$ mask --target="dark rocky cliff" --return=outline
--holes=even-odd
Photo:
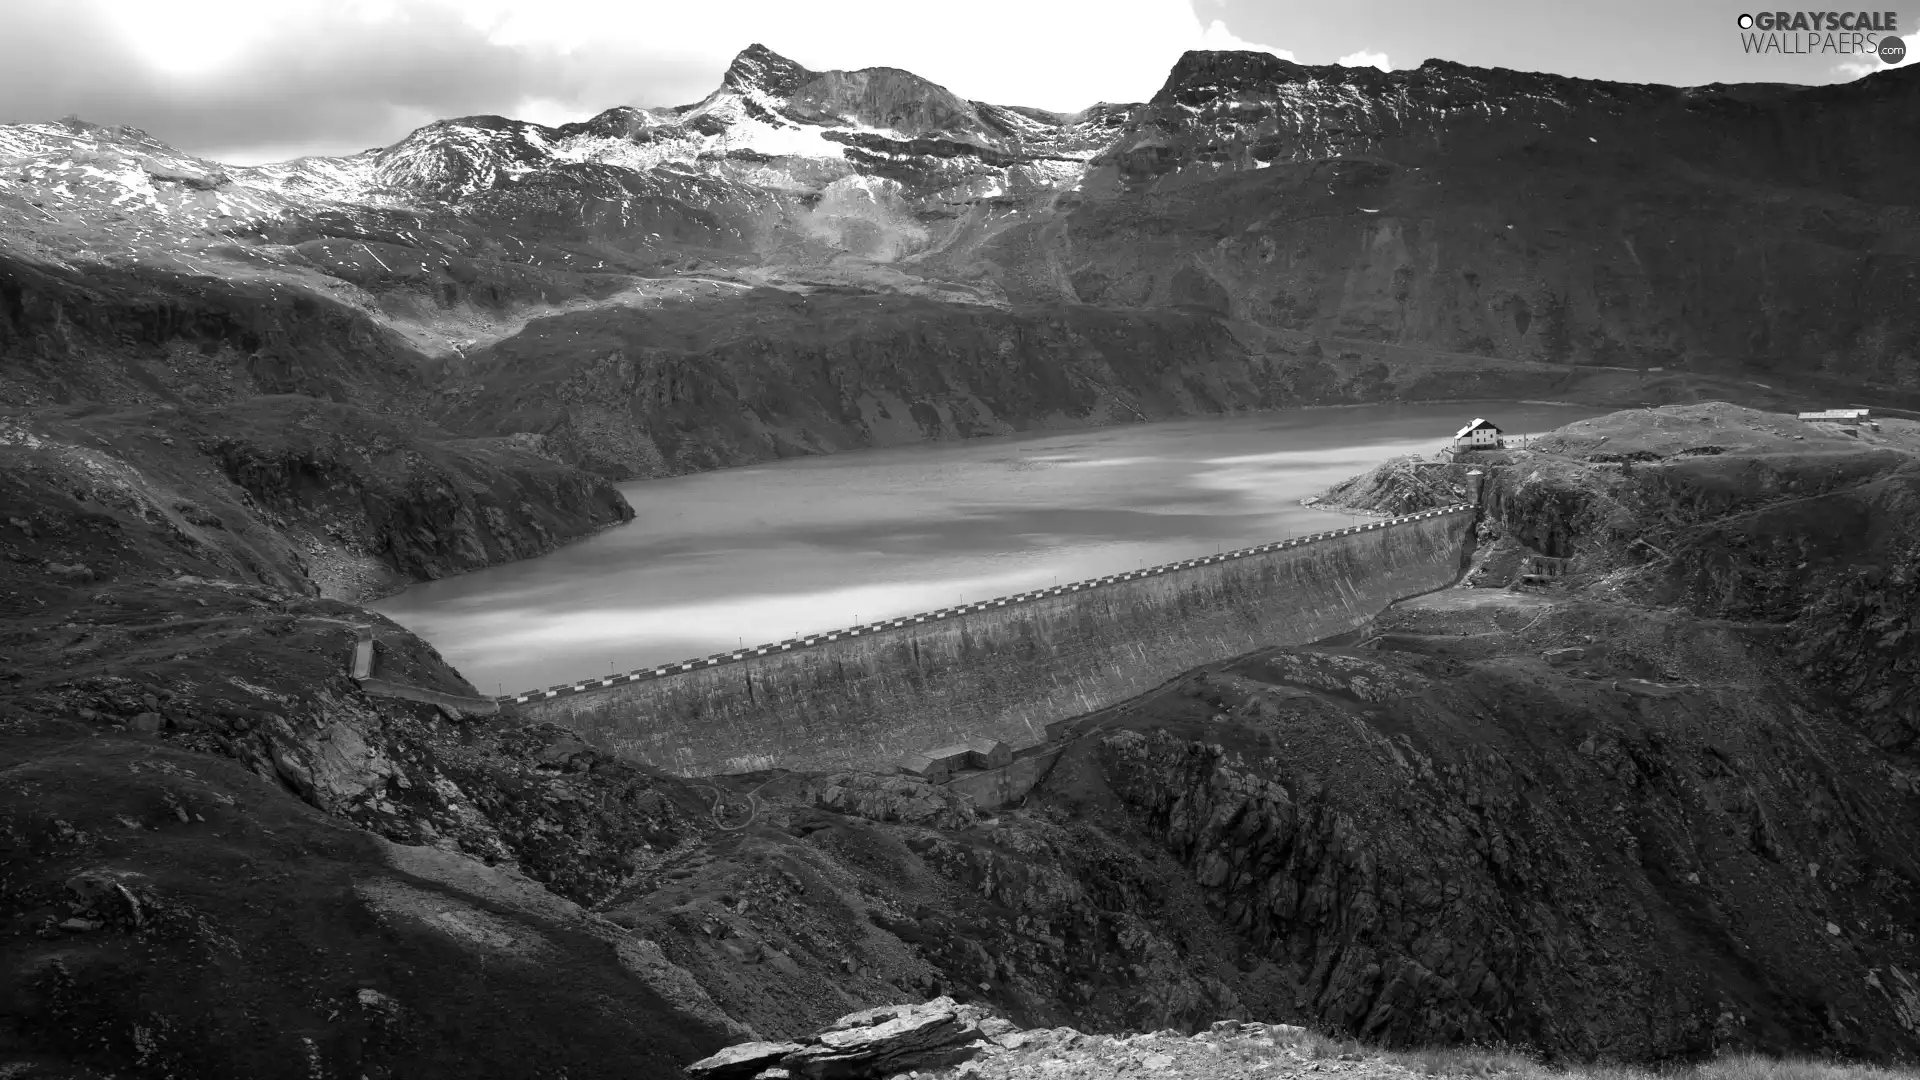
[[[226,401],[241,395],[294,393],[401,408],[418,395],[427,376],[417,354],[400,335],[334,297],[279,289],[258,281],[198,280],[183,273],[136,267],[72,269],[0,253],[0,402],[10,405]]]
[[[1381,147],[1347,155],[1289,153],[1260,168],[1201,168],[1199,135],[1171,135],[1151,147],[1197,178],[1156,195],[1080,200],[1049,228],[1008,229],[981,243],[981,260],[1035,270],[1005,275],[1012,295],[1139,307],[1183,306],[1327,339],[1351,339],[1562,364],[1607,365],[1741,375],[1772,384],[1824,377],[1910,394],[1916,387],[1916,329],[1901,312],[1920,275],[1912,205],[1868,176],[1912,171],[1912,162],[1835,163],[1831,180],[1789,174],[1727,150],[1717,162],[1690,159],[1647,140],[1668,125],[1629,109],[1606,129],[1590,128],[1575,114],[1541,128],[1501,114],[1447,132],[1445,152]],[[1731,137],[1724,126],[1675,104],[1687,131],[1677,142]],[[1752,107],[1756,141],[1777,128],[1811,133],[1818,125]],[[1860,108],[1861,144],[1880,143],[1863,132],[1908,124],[1900,112]],[[1230,144],[1238,154],[1259,143],[1249,133]],[[1909,87],[1889,84],[1883,92],[1911,98]]]
[[[32,508],[0,529],[8,608],[0,738],[18,763],[0,792],[6,963],[30,975],[8,986],[0,1046],[31,1060],[130,1069],[138,1059],[203,1076],[308,1076],[311,1061],[370,1076],[467,1074],[513,1055],[497,1035],[530,1023],[555,1035],[542,1057],[580,1077],[669,1068],[744,1037],[798,1035],[853,1007],[948,992],[1034,1022],[1123,1031],[1278,1016],[1391,1044],[1503,1039],[1564,1057],[1667,1059],[1732,1048],[1893,1058],[1913,1054],[1920,785],[1902,730],[1906,564],[1890,560],[1877,592],[1836,586],[1793,623],[1648,606],[1634,592],[1692,580],[1661,569],[1758,508],[1846,497],[1901,478],[1896,446],[1794,438],[1787,421],[1715,407],[1624,414],[1561,434],[1553,452],[1499,462],[1479,579],[1509,545],[1565,551],[1576,567],[1556,590],[1453,589],[1398,608],[1353,640],[1226,660],[1075,725],[1053,771],[1022,807],[991,814],[912,777],[767,773],[692,783],[606,757],[560,729],[368,695],[344,676],[355,623],[371,623],[383,675],[469,699],[473,689],[417,638],[346,603],[303,598],[306,528],[351,517],[345,494],[390,492],[382,461],[460,488],[472,458],[408,446],[360,463],[313,427],[379,448],[341,407],[287,400],[263,432],[224,412],[210,446],[249,446],[241,485],[186,438],[106,411],[5,431],[9,506]],[[1851,530],[1869,541],[1905,534],[1869,499]],[[1762,559],[1731,563],[1745,596],[1771,597]],[[287,511],[314,475],[329,480],[319,508]],[[1627,545],[1637,535],[1661,546],[1667,562]]]
[[[1910,855],[1920,805],[1889,790],[1843,726],[1809,714],[1807,701],[1769,700],[1761,650],[1736,631],[1669,619],[1562,604],[1547,606],[1497,596],[1479,604],[1412,601],[1379,623],[1375,659],[1285,655],[1229,668],[1217,691],[1225,718],[1104,739],[1108,781],[1192,872],[1217,910],[1295,982],[1295,1001],[1322,1022],[1391,1044],[1463,1040],[1539,1045],[1575,1057],[1692,1055],[1731,1045],[1907,1044],[1897,1002],[1847,979],[1862,965],[1911,963],[1916,928],[1903,913],[1920,878]],[[1659,678],[1689,689],[1647,698],[1614,689],[1638,664],[1659,663]],[[1538,652],[1572,640],[1594,653],[1575,670],[1554,671]]]
[[[1603,158],[1648,163],[1673,160],[1719,176],[1826,189],[1868,203],[1914,206],[1912,188],[1892,180],[1914,168],[1911,151],[1886,135],[1911,129],[1920,82],[1911,70],[1889,70],[1855,82],[1821,87],[1769,84],[1680,87],[1602,82],[1547,73],[1477,68],[1434,58],[1413,69],[1385,72],[1369,67],[1305,66],[1260,52],[1188,52],[1176,63],[1166,82],[1104,158],[1135,181],[1205,164],[1281,163],[1349,157],[1427,166],[1444,157],[1521,157],[1538,166],[1588,144]]]
[[[345,406],[282,397],[211,412],[200,421],[200,444],[251,502],[285,528],[300,528],[371,556],[411,579],[434,579],[493,564],[533,557],[588,532],[631,520],[633,512],[621,495],[603,480],[542,454],[540,439],[423,439]]]
[[[1916,497],[1920,490],[1920,423],[1895,417],[1849,434],[1835,427],[1709,403],[1618,414],[1570,426],[1518,454],[1488,453],[1480,463],[1450,466],[1448,491],[1471,466],[1485,470],[1488,530],[1511,550],[1569,560],[1573,582],[1604,585],[1609,595],[1779,628],[1791,646],[1782,653],[1811,685],[1845,703],[1850,719],[1866,737],[1910,763],[1920,740],[1912,637]],[[1337,500],[1366,508],[1422,509],[1445,502],[1444,491],[1405,484],[1389,469],[1373,484],[1356,485]]]
[[[1920,284],[1912,143],[1920,78],[1905,68],[1832,87],[1621,85],[1432,62],[1408,71],[1299,66],[1257,52],[1187,54],[1152,101],[1065,115],[974,102],[895,68],[816,73],[757,46],[742,53],[707,99],[673,109],[620,109],[563,129],[486,116],[440,120],[375,153],[225,171],[216,195],[165,178],[221,172],[137,132],[80,125],[6,128],[0,199],[13,211],[0,239],[0,343],[11,360],[0,386],[15,402],[292,392],[414,411],[439,394],[469,433],[549,433],[597,468],[626,476],[783,453],[1006,428],[973,420],[903,425],[884,435],[845,420],[796,420],[776,399],[843,414],[814,384],[836,317],[937,324],[950,345],[887,329],[890,375],[877,375],[905,412],[948,413],[962,383],[986,373],[1008,325],[1033,327],[1017,370],[992,377],[1005,426],[1069,416],[1091,422],[1259,406],[1428,394],[1529,395],[1560,373],[1557,394],[1599,401],[1661,400],[1673,379],[1739,401],[1868,393],[1892,402],[1920,394],[1920,329],[1906,300]],[[555,323],[591,335],[623,323],[623,353],[677,352],[729,389],[671,420],[603,402],[616,419],[584,421],[562,388],[601,379],[606,353],[555,346]],[[1102,371],[1129,410],[1061,398],[1110,347],[1071,340],[1078,326],[1124,325],[1143,341],[1202,343],[1160,355],[1163,378]],[[675,454],[675,425],[730,431],[709,453],[658,465]],[[1211,371],[1225,349],[1278,374],[1260,381]],[[516,357],[565,355],[533,386],[521,382]],[[1358,348],[1377,377],[1323,369]],[[784,293],[794,310],[773,334],[766,291]],[[147,162],[135,180],[100,179],[128,162]],[[153,188],[152,200],[124,201],[125,182]],[[749,324],[738,348],[717,328]]]
[[[800,296],[776,289],[727,289],[680,308],[607,308],[537,319],[514,337],[470,354],[437,394],[430,413],[454,430],[537,433],[564,458],[616,479],[660,476],[810,453],[1082,425],[1123,423],[1310,405],[1509,396],[1629,404],[1651,395],[1686,401],[1742,388],[1728,380],[1684,375],[1655,376],[1466,356],[1426,357],[1413,350],[1356,342],[1276,341],[1196,305],[1154,311],[1052,302],[1008,309],[822,288]],[[1782,395],[1750,386],[1745,392],[1776,402]]]
[[[437,409],[451,426],[492,432],[538,431],[575,459],[616,477],[650,476],[851,447],[1007,433],[1053,422],[1099,423],[1227,411],[1277,403],[1266,366],[1215,320],[1176,314],[1159,317],[1081,307],[1009,311],[831,290],[801,296],[770,289],[720,298],[690,310],[606,310],[537,320],[518,336],[470,357],[472,381],[449,389]]]
[[[64,409],[32,417],[5,417],[9,519],[14,522],[11,553],[25,567],[75,567],[84,580],[142,579],[156,573],[194,575],[350,600],[367,599],[413,582],[536,555],[584,534],[632,519],[633,511],[609,484],[543,453],[538,439],[462,439],[419,427],[409,430],[348,405],[295,396],[255,398],[218,408]],[[35,584],[58,591],[57,574]]]

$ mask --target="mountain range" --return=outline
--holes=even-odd
[[[138,130],[73,122],[0,127],[0,338],[15,361],[0,370],[0,401],[18,405],[78,400],[218,405],[252,394],[298,393],[424,419],[469,435],[537,434],[569,462],[621,479],[859,445],[1287,404],[1517,394],[1620,402],[1706,395],[1768,403],[1870,393],[1910,403],[1920,394],[1919,233],[1920,77],[1899,68],[1838,86],[1634,86],[1431,62],[1407,71],[1302,66],[1264,53],[1189,52],[1153,99],[1064,114],[972,101],[900,69],[813,72],[757,44],[741,52],[706,99],[673,109],[618,108],[557,128],[485,115],[439,121],[362,154],[235,168],[181,153]]]

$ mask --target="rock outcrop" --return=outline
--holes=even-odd
[[[411,433],[353,408],[298,398],[279,398],[211,411],[186,426],[196,442],[258,511],[272,516],[283,529],[301,529],[353,553],[367,555],[411,580],[430,580],[494,564],[536,556],[587,533],[631,520],[634,511],[610,484],[541,453],[542,439],[460,439]]]
[[[843,1016],[802,1043],[751,1042],[734,1046],[686,1067],[689,1075],[697,1080],[728,1080],[757,1077],[802,1078],[809,1080],[880,1080],[905,1072],[953,1066],[980,1053],[986,1046],[985,1038],[1011,1030],[1013,1025],[980,1009],[961,1005],[944,996],[924,1003],[882,1006]]]
[[[1460,485],[1468,468],[1486,473],[1487,538],[1500,538],[1511,550],[1571,561],[1574,588],[1599,580],[1614,594],[1653,604],[1680,604],[1700,614],[1778,626],[1793,642],[1787,656],[1813,685],[1845,699],[1865,734],[1880,745],[1909,755],[1920,740],[1910,628],[1920,537],[1912,526],[1920,494],[1920,425],[1898,417],[1853,433],[1717,403],[1620,413],[1575,425],[1535,442],[1529,452],[1480,454],[1476,462],[1418,468],[1384,466],[1338,496],[1360,509],[1425,508],[1446,502],[1434,478]]]
[[[1537,1067],[1522,1055],[1506,1052],[1433,1055],[1426,1060],[1400,1059],[1320,1036],[1294,1025],[1222,1021],[1193,1036],[1170,1030],[1122,1035],[1089,1035],[1070,1028],[1018,1030],[1002,1021],[968,1047],[970,1052],[960,1069],[920,1068],[910,1072],[869,1070],[849,1074],[860,1077],[909,1076],[990,1078],[994,1080],[1097,1080],[1139,1072],[1172,1080],[1252,1080],[1256,1077],[1296,1077],[1334,1071],[1359,1080],[1402,1080],[1417,1075],[1479,1075]],[[777,1063],[799,1044],[750,1043],[732,1047],[690,1069],[690,1075],[707,1080],[756,1077],[782,1080],[803,1075]]]
[[[450,427],[494,434],[539,430],[564,457],[614,477],[668,475],[731,464],[859,447],[1010,433],[1038,426],[1231,411],[1280,403],[1269,368],[1217,322],[1178,313],[1153,316],[1075,306],[1017,312],[958,307],[927,299],[824,292],[802,297],[761,289],[706,308],[646,310],[608,309],[541,320],[513,338],[471,355],[474,382],[440,410]]]
[[[90,581],[182,575],[362,601],[413,582],[541,554],[569,540],[631,519],[634,511],[608,482],[542,453],[538,439],[456,438],[417,424],[411,429],[353,406],[291,395],[258,398],[217,408],[61,409],[0,426],[0,448],[13,532],[5,540],[18,566],[69,567],[49,573]]]
[[[529,1031],[564,1034],[539,1044],[541,1061],[575,1076],[667,1075],[717,1045],[753,1035],[721,1014],[686,973],[661,957],[657,946],[585,911],[504,865],[492,867],[436,848],[392,845],[181,739],[112,731],[97,722],[62,720],[14,698],[6,708],[7,778],[0,785],[0,837],[9,870],[0,910],[12,930],[0,945],[10,977],[0,992],[0,1052],[21,1075],[136,1074],[212,1077],[286,1077],[331,1074],[377,1077],[470,1075],[486,1063],[525,1061]]]
[[[1434,461],[1415,454],[1392,459],[1361,475],[1336,484],[1315,499],[1315,505],[1355,509],[1392,517],[1456,503],[1473,497],[1465,475],[1469,467]]]
[[[815,788],[814,802],[817,807],[838,813],[872,820],[951,829],[969,827],[977,819],[973,805],[967,798],[920,778],[907,776],[879,776],[862,773],[836,773],[820,777]]]

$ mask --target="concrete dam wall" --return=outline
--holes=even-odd
[[[1395,601],[1445,586],[1458,575],[1474,508],[1461,505],[1137,571],[662,667],[510,696],[524,715],[569,726],[594,743],[682,774],[873,766],[926,747],[987,735],[1020,747],[1042,741],[1046,723],[1103,707],[1151,688],[1188,669],[1268,645],[1302,644],[1352,630]]]

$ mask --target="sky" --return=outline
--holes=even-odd
[[[1684,85],[1759,81],[1829,84],[1884,68],[1873,56],[1749,54],[1736,24],[1745,0],[1609,0],[1604,4],[1533,0],[971,0],[960,6],[898,0],[705,0],[667,4],[653,0],[4,0],[6,31],[0,34],[0,123],[49,121],[73,114],[99,124],[132,124],[187,152],[239,164],[384,147],[433,119],[490,112],[555,125],[617,105],[664,106],[694,102],[715,88],[731,56],[755,41],[813,69],[889,66],[909,69],[968,98],[1070,111],[1098,102],[1151,98],[1180,54],[1189,49],[1262,49],[1303,63],[1412,68],[1429,58],[1595,78]],[[1920,44],[1920,6],[1898,12],[1900,31]]]

